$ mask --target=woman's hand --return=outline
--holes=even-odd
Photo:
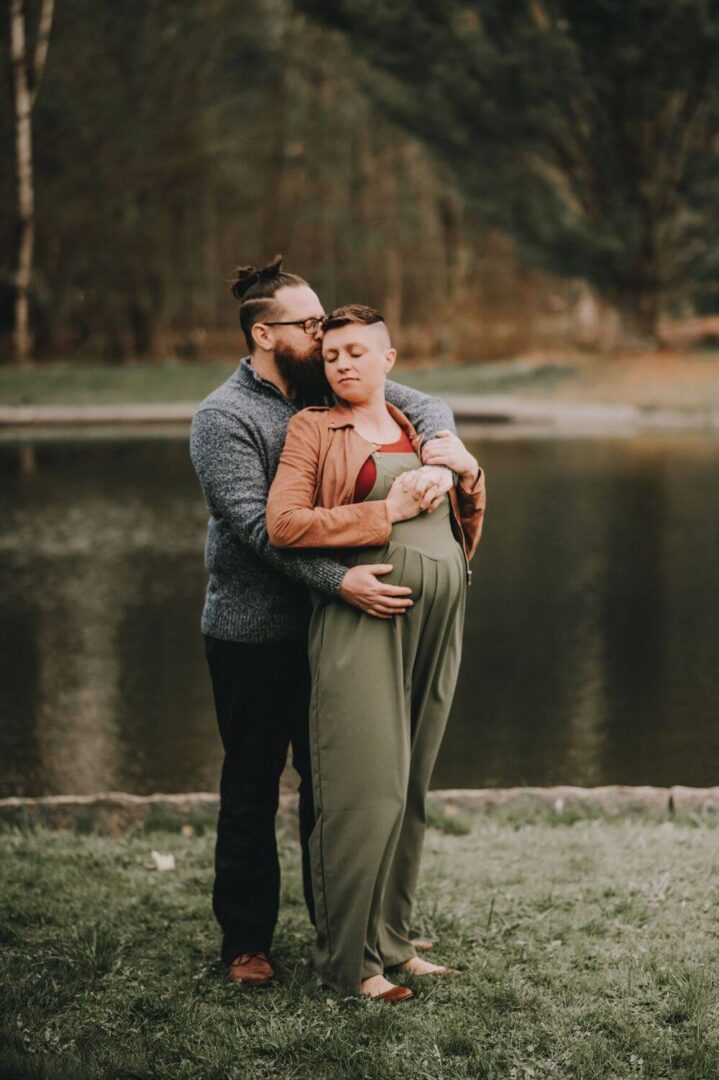
[[[408,520],[419,515],[422,508],[419,500],[415,495],[413,477],[419,470],[411,470],[397,477],[392,484],[386,500],[389,509],[390,519],[393,523],[399,521]]]
[[[463,487],[470,489],[476,481],[479,473],[479,464],[458,436],[447,430],[442,430],[424,444],[422,448],[422,461],[428,465],[445,465],[458,474]]]
[[[454,479],[451,471],[445,468],[429,466],[423,466],[416,469],[407,471],[395,479],[387,499],[390,509],[391,521],[407,520],[416,516],[422,511],[432,512],[440,505],[446,494],[453,487]],[[401,516],[392,517],[394,512]],[[410,499],[414,501],[413,508]]]
[[[402,477],[405,488],[411,490],[422,511],[433,512],[442,502],[445,496],[454,486],[455,479],[451,469],[437,465],[424,465],[419,468],[405,473]]]

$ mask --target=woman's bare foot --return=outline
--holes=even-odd
[[[431,951],[434,947],[434,942],[424,939],[413,939],[411,943],[417,952],[426,952]]]
[[[435,975],[459,974],[458,969],[450,968],[446,966],[433,964],[419,957],[412,957],[404,962],[401,966],[405,970],[416,976]]]
[[[382,975],[375,975],[360,982],[361,992],[372,997],[376,997],[386,992],[396,986]]]

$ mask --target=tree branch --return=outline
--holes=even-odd
[[[53,19],[54,9],[54,0],[42,0],[34,55],[29,72],[30,94],[30,105],[34,105],[42,78],[46,62]]]

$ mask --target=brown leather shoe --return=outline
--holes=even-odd
[[[372,997],[372,1000],[378,1000],[390,1003],[396,1003],[408,1000],[414,997],[412,990],[405,986],[397,985],[386,991]]]
[[[235,981],[255,985],[268,984],[274,978],[274,971],[265,952],[239,954],[230,964],[228,977],[230,981]]]

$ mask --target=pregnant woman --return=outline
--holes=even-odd
[[[324,323],[323,352],[326,376],[338,402],[334,407],[305,409],[293,417],[268,502],[267,519],[270,541],[279,548],[330,548],[346,565],[386,563],[387,580],[412,589],[412,605],[405,614],[372,616],[331,598],[315,597],[308,645],[313,679],[310,725],[316,824],[309,843],[317,919],[318,968],[325,982],[344,993],[362,992],[385,1001],[407,1000],[412,992],[385,979],[384,970],[401,966],[417,975],[446,974],[449,969],[419,959],[410,938],[410,923],[426,821],[425,799],[452,700],[458,672],[469,563],[480,539],[485,504],[484,473],[457,437],[446,431],[423,448],[425,463],[449,465],[459,476],[449,496],[414,488],[421,471],[420,440],[406,416],[384,400],[384,383],[396,356],[380,313],[354,304],[334,311]]]

